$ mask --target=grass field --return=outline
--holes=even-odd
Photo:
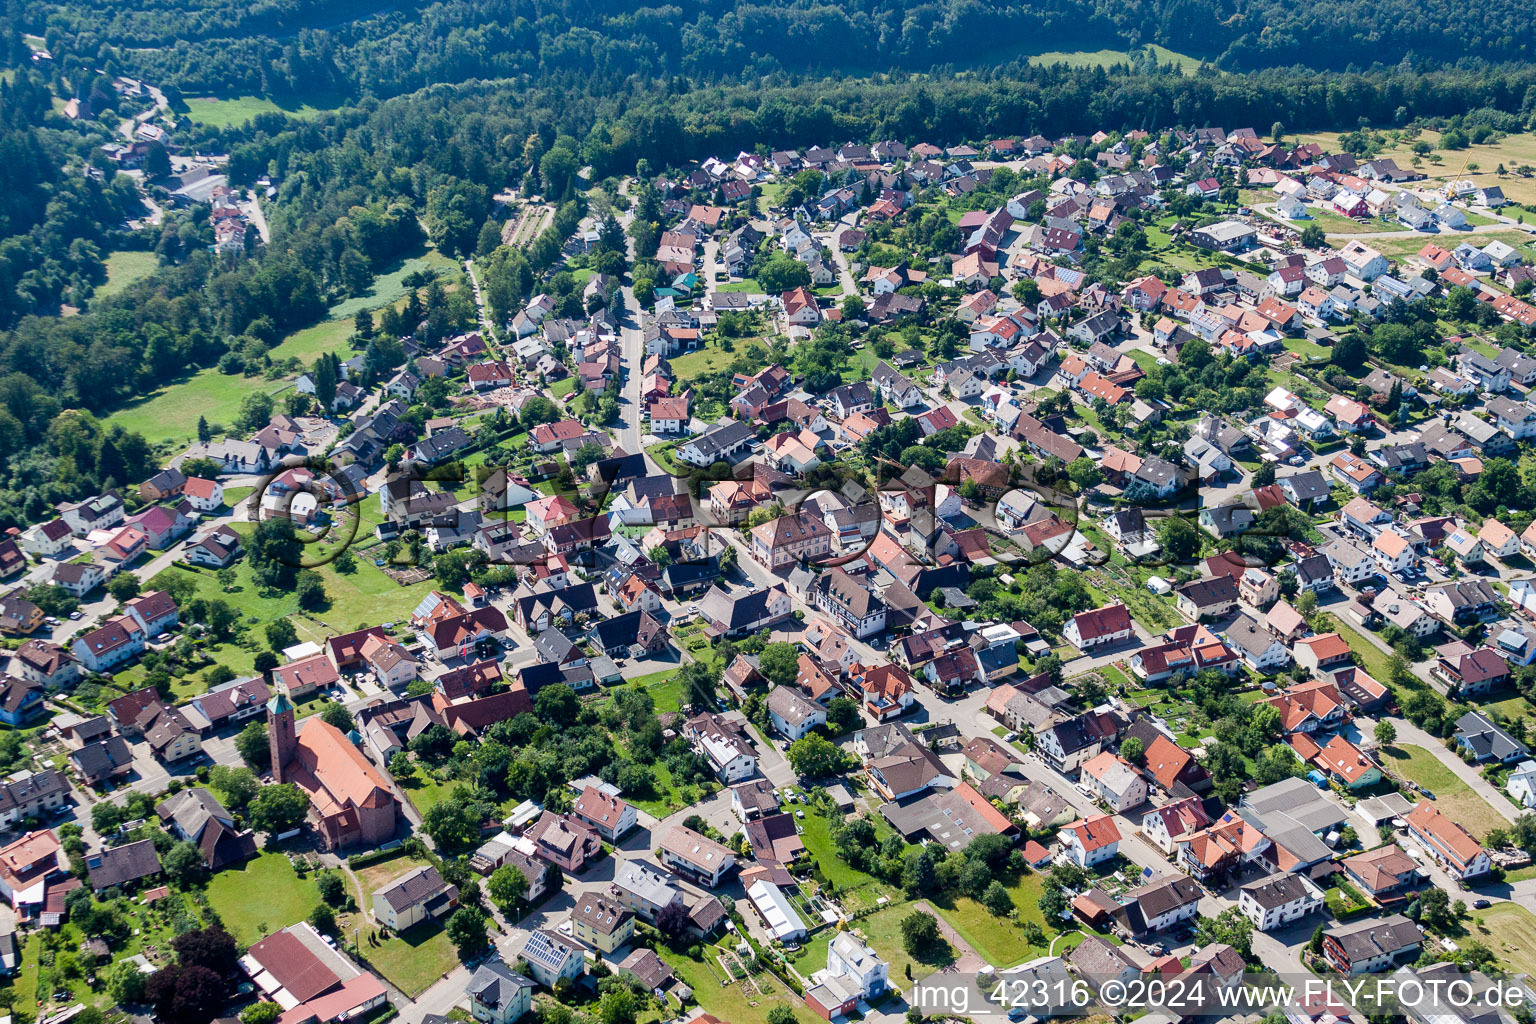
[[[1348,643],[1351,650],[1358,655],[1360,664],[1372,677],[1384,682],[1388,681],[1390,677],[1388,662],[1389,656],[1368,639],[1342,621],[1335,614],[1333,618],[1336,631]]]
[[[441,923],[433,922],[420,925],[376,944],[365,938],[362,950],[364,959],[384,977],[407,995],[414,998],[459,964],[457,952]]]
[[[284,107],[269,99],[251,96],[243,96],[232,98],[200,97],[187,98],[185,102],[189,115],[193,120],[215,127],[230,127],[240,125],[261,114],[278,112],[300,117],[314,116],[327,108],[311,106],[307,103],[294,107]]]
[[[419,764],[414,764],[412,776],[396,777],[398,785],[420,815],[448,797],[463,784],[456,782],[441,782],[434,778]]]
[[[456,261],[433,250],[428,250],[421,255],[405,259],[388,271],[377,277],[372,287],[362,295],[347,299],[333,306],[329,312],[330,317],[351,319],[359,309],[377,310],[405,297],[408,290],[403,280],[414,273],[429,269],[436,269],[440,276],[452,276],[462,269]]]
[[[1308,208],[1312,221],[1321,227],[1326,233],[1343,235],[1373,233],[1384,231],[1404,232],[1410,230],[1405,226],[1375,218],[1359,219],[1348,217],[1313,206]]]
[[[650,693],[657,713],[677,712],[683,702],[683,688],[676,669],[669,668],[665,670],[642,677],[626,680],[626,685],[634,685],[645,689]]]
[[[313,877],[300,879],[284,853],[264,852],[240,867],[225,869],[215,874],[209,883],[207,893],[209,905],[218,913],[228,931],[243,945],[254,943],[266,935],[307,918],[320,899]]]
[[[747,278],[737,281],[733,281],[720,284],[715,290],[722,292],[739,292],[749,294],[763,294],[763,288],[755,279]]]
[[[1529,974],[1536,973],[1536,915],[1516,903],[1504,902],[1474,913],[1483,923],[1472,927],[1473,936],[1491,947],[1512,972]]]
[[[930,901],[942,914],[945,919],[988,963],[998,967],[1010,966],[1045,953],[1047,949],[1031,945],[1024,935],[1022,922],[1032,922],[1044,928],[1048,941],[1055,931],[1047,925],[1039,907],[1044,874],[1034,873],[1022,877],[1008,890],[1017,910],[1014,919],[996,917],[977,901],[964,897]]]
[[[1480,704],[1480,709],[1486,712],[1495,712],[1510,720],[1525,719],[1528,729],[1536,724],[1536,710],[1526,698],[1517,694],[1513,696],[1505,696],[1501,699]],[[1506,694],[1510,691],[1501,691],[1492,696]]]
[[[1282,345],[1286,350],[1301,356],[1305,359],[1310,359],[1316,357],[1327,357],[1331,351],[1305,338],[1298,338],[1287,336],[1282,339]]]
[[[198,371],[183,381],[158,388],[112,415],[107,422],[120,425],[129,431],[142,433],[152,446],[164,443],[188,444],[196,441],[196,423],[201,416],[211,424],[230,424],[237,418],[241,402],[246,395],[259,388],[274,394],[288,387],[287,383],[224,374],[212,367]]]
[[[725,369],[734,359],[737,354],[756,348],[764,358],[767,352],[761,346],[751,345],[744,346],[738,343],[736,352],[728,352],[717,346],[710,346],[677,357],[669,361],[679,380],[684,381],[700,375]]]
[[[656,951],[672,969],[677,978],[693,990],[695,1001],[708,1013],[731,1024],[767,1024],[769,1011],[782,1007],[791,1011],[798,1024],[817,1024],[821,1019],[810,1011],[807,1005],[774,976],[764,971],[754,979],[768,991],[765,996],[745,982],[723,984],[719,965],[694,960],[661,944]],[[711,955],[717,947],[705,945],[705,955]]]
[[[117,294],[130,285],[153,272],[158,266],[158,258],[153,252],[143,251],[119,251],[109,254],[105,261],[107,280],[95,290],[95,297],[102,298]]]
[[[198,572],[174,566],[162,572],[188,574],[196,583],[198,596],[223,600],[235,607],[246,626],[258,628],[278,617],[292,620],[301,639],[321,642],[327,634],[349,631],[371,623],[408,618],[410,612],[436,583],[432,580],[402,588],[364,557],[359,557],[356,572],[343,575],[327,564],[315,569],[322,577],[330,603],[326,609],[313,614],[300,612],[293,593],[274,594],[262,593],[253,583],[247,561],[236,563],[236,580],[232,590],[224,591],[211,572]],[[249,530],[248,524],[236,524],[236,529]]]
[[[353,332],[353,324],[350,318],[326,320],[290,334],[270,350],[271,357],[276,360],[292,358],[307,366],[323,353],[334,352],[347,358],[353,353],[347,342]]]
[[[289,386],[287,382],[220,373],[216,368],[205,368],[182,380],[159,388],[113,415],[109,421],[143,434],[152,445],[171,443],[178,445],[194,441],[199,416],[214,424],[231,425],[245,396],[259,388],[275,395]],[[360,308],[373,310],[401,301],[407,292],[402,280],[411,273],[431,266],[450,273],[457,267],[453,260],[431,251],[407,260],[379,278],[367,293],[332,306],[329,319],[290,334],[269,351],[274,360],[294,359],[307,367],[322,353],[335,352],[345,357],[353,352],[347,343],[353,332],[353,317]],[[109,281],[97,294],[105,294],[114,284],[119,289],[154,269],[155,257],[149,253],[114,253],[108,260]],[[120,259],[121,269],[114,268],[113,261]]]
[[[873,877],[853,867],[838,856],[830,836],[831,823],[823,814],[810,810],[800,824],[803,828],[802,839],[813,860],[830,883],[838,889],[850,888],[875,881]]]
[[[1508,826],[1508,821],[1480,797],[1432,752],[1417,746],[1400,744],[1384,750],[1386,766],[1395,770],[1404,777],[1425,787],[1435,794],[1434,802],[1439,809],[1477,838],[1482,838],[1491,828]]]
[[[1130,64],[1131,54],[1126,50],[1103,49],[1094,51],[1049,51],[1029,55],[1029,63],[1041,65],[1065,64],[1073,68],[1109,67],[1117,63]],[[1184,55],[1152,43],[1148,48],[1154,53],[1159,64],[1175,63],[1183,72],[1190,73],[1198,69],[1202,62],[1199,58]]]
[[[906,986],[906,973],[909,968],[913,979],[920,979],[943,964],[939,962],[926,962],[915,959],[905,951],[900,929],[900,922],[914,911],[911,903],[901,903],[886,907],[854,922],[854,930],[862,934],[866,941],[890,966],[889,974],[893,983]],[[824,960],[817,962],[816,970],[824,964]]]
[[[1412,186],[1432,188],[1453,176],[1470,179],[1480,186],[1499,185],[1511,201],[1526,204],[1536,203],[1536,176],[1524,177],[1515,172],[1522,166],[1536,165],[1536,134],[1509,135],[1496,143],[1470,146],[1467,150],[1439,150],[1439,133],[1426,130],[1418,137],[1434,146],[1441,161],[1438,165],[1426,158],[1418,169],[1427,175],[1427,180]],[[1377,156],[1396,160],[1405,169],[1413,166],[1412,141],[1406,140],[1401,144],[1382,150]],[[1297,143],[1316,142],[1337,152],[1338,132],[1323,132],[1297,136]],[[1468,163],[1477,164],[1477,169],[1458,173]],[[1503,176],[1496,173],[1499,164],[1504,164],[1507,173]]]

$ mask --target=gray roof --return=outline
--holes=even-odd
[[[161,871],[161,865],[152,840],[147,839],[121,846],[103,850],[86,858],[92,888],[99,890],[132,882],[157,874]]]
[[[1248,615],[1239,615],[1225,630],[1227,642],[1241,653],[1257,658],[1270,648],[1277,641],[1273,634]]]
[[[1470,711],[1457,720],[1455,737],[1458,742],[1465,746],[1480,760],[1494,759],[1505,761],[1528,754],[1528,748],[1503,729],[1479,712]]]
[[[1096,935],[1090,934],[1067,955],[1067,961],[1074,970],[1084,977],[1094,979],[1104,979],[1115,977],[1128,968],[1135,970],[1136,964],[1120,949]]]
[[[1278,483],[1299,502],[1326,498],[1330,492],[1330,487],[1321,472],[1310,470],[1281,478]]]
[[[466,993],[481,1004],[492,1007],[506,1006],[515,996],[518,989],[534,989],[537,983],[513,970],[499,959],[490,959],[478,968],[466,986]]]
[[[1383,918],[1371,918],[1348,924],[1342,924],[1325,930],[1325,935],[1334,939],[1344,950],[1351,960],[1364,960],[1410,948],[1422,942],[1422,933],[1417,925],[1404,915],[1398,914]]]
[[[1310,895],[1310,891],[1299,875],[1281,872],[1243,885],[1241,890],[1266,910],[1274,909]]]
[[[559,970],[569,959],[572,955],[581,956],[581,946],[575,940],[566,938],[544,928],[531,933],[522,950],[522,956],[531,963],[538,963],[552,970]]]
[[[1453,609],[1458,609],[1496,603],[1499,599],[1498,593],[1483,579],[1453,582],[1430,588],[1426,592],[1440,592],[1445,596]]]
[[[624,861],[615,876],[614,885],[648,903],[664,906],[673,901],[681,892],[671,881],[669,876],[654,866],[638,861]]]
[[[1270,785],[1245,795],[1235,812],[1305,864],[1315,863],[1332,857],[1332,851],[1317,835],[1344,822],[1347,814],[1340,806],[1330,801],[1309,780],[1293,778]]]
[[[457,888],[445,882],[435,866],[427,865],[413,869],[394,879],[375,892],[375,898],[381,898],[397,913],[433,899],[446,892],[450,900],[457,897]]]
[[[218,820],[228,827],[233,827],[233,818],[212,793],[202,788],[193,788],[174,795],[157,806],[156,810],[162,822],[173,820],[182,832],[195,841],[200,835],[210,820]]]
[[[734,421],[727,424],[716,427],[686,442],[685,447],[690,446],[698,450],[702,457],[710,458],[718,455],[742,443],[749,437],[755,435],[755,430],[751,425],[743,421]]]
[[[792,687],[779,686],[769,693],[766,704],[769,711],[783,719],[791,725],[798,727],[801,723],[823,711],[818,705],[804,697],[800,692]]]

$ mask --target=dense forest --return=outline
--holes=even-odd
[[[394,96],[434,84],[498,78],[545,80],[566,75],[593,80],[600,92],[620,88],[632,74],[654,79],[680,75],[695,83],[738,80],[742,75],[848,73],[986,66],[1026,51],[1019,40],[1049,40],[1049,50],[1157,43],[1234,71],[1296,65],[1333,71],[1409,62],[1516,61],[1536,58],[1526,8],[1512,0],[1493,0],[1452,10],[1446,0],[1155,0],[1126,5],[1107,0],[947,0],[919,3],[861,0],[835,5],[817,0],[722,0],[637,7],[606,0],[402,0],[398,3],[314,0],[243,4],[227,0],[153,0],[132,6],[12,0],[10,17],[26,30],[40,33],[55,56],[82,56],[193,93],[313,97]]]

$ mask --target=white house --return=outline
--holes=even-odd
[[[62,519],[55,519],[48,522],[35,525],[24,532],[19,541],[20,547],[29,554],[37,558],[53,557],[72,547],[73,535],[67,523]]]
[[[1282,872],[1245,884],[1240,890],[1239,909],[1253,924],[1255,929],[1266,932],[1298,920],[1318,910],[1324,903],[1324,892],[1304,874]]]
[[[776,731],[790,741],[799,740],[818,725],[824,725],[827,721],[825,708],[801,695],[796,688],[779,685],[769,693],[766,706],[772,723]]]
[[[1130,637],[1133,632],[1132,620],[1125,605],[1117,603],[1077,614],[1068,620],[1062,631],[1063,637],[1074,646],[1083,651],[1120,642]]]
[[[828,947],[827,967],[813,975],[805,993],[807,1004],[827,1020],[850,1014],[860,1003],[881,998],[888,991],[888,965],[867,945],[849,932],[839,932]]]
[[[585,965],[584,947],[576,940],[567,938],[553,931],[541,929],[531,933],[523,948],[521,957],[528,964],[529,972],[537,982],[552,990],[559,979],[564,978],[572,981],[583,973]]]
[[[514,971],[499,959],[493,957],[478,967],[465,988],[469,997],[471,1015],[483,1024],[512,1024],[530,1011],[532,991],[537,986],[534,981]]]
[[[1078,866],[1086,868],[1111,859],[1117,855],[1121,835],[1112,817],[1108,815],[1100,815],[1087,819],[1081,819],[1066,826],[1057,834],[1065,855]]]
[[[1082,766],[1082,779],[1091,789],[1094,795],[1115,813],[1122,813],[1145,802],[1147,798],[1147,783],[1129,764],[1113,753],[1106,750],[1091,759]]]
[[[1340,253],[1350,274],[1368,283],[1385,274],[1390,270],[1390,263],[1380,252],[1370,247],[1358,239],[1349,242]]]
[[[1509,775],[1506,785],[1506,791],[1517,804],[1526,808],[1536,808],[1536,760],[1526,760],[1519,763]]]

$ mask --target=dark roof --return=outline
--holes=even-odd
[[[1237,586],[1231,576],[1222,575],[1209,578],[1194,580],[1181,584],[1174,588],[1176,593],[1188,599],[1199,609],[1226,603],[1235,602],[1238,598]]]
[[[88,779],[98,779],[118,768],[131,763],[131,751],[126,741],[120,736],[113,735],[87,744],[78,750],[71,753],[70,758],[84,777]]]
[[[514,971],[499,959],[492,959],[479,966],[466,986],[466,993],[484,1006],[499,1007],[507,1005],[514,999],[519,989],[531,989],[537,987],[533,981]]]
[[[451,890],[453,899],[457,897],[457,888],[445,882],[435,866],[427,865],[412,870],[396,878],[377,891],[375,895],[383,900],[396,912],[412,907],[431,899],[445,891]]]
[[[140,841],[104,850],[88,856],[87,861],[91,886],[98,890],[130,883],[158,874],[161,870],[161,865],[152,840],[146,839]]]
[[[211,870],[216,871],[233,864],[240,863],[255,856],[258,851],[254,834],[250,830],[239,832],[214,818],[203,831],[198,845],[205,863]]]
[[[592,628],[592,637],[604,651],[638,644],[649,645],[664,627],[648,612],[637,610],[597,622]]]

